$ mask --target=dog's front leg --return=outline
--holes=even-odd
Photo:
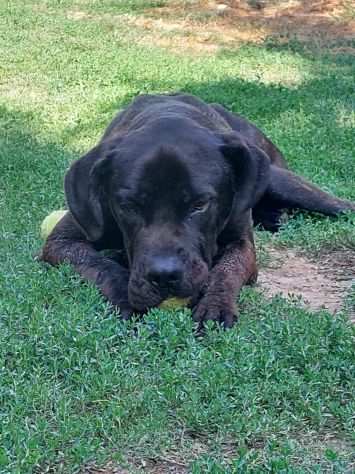
[[[232,327],[237,318],[236,300],[242,287],[248,283],[255,282],[257,277],[257,271],[255,250],[254,243],[249,239],[244,239],[237,242],[230,243],[226,248],[216,264],[211,270],[207,287],[203,296],[196,306],[193,311],[193,320],[199,323],[198,328],[198,332],[202,329],[205,322],[211,320],[221,323],[225,328]]]
[[[101,292],[114,306],[118,307],[123,318],[127,319],[132,315],[133,311],[128,300],[128,292],[129,270],[120,265],[113,260],[103,256],[95,249],[94,245],[87,241],[82,233],[75,224],[69,212],[56,226],[48,238],[43,247],[39,258],[44,261],[52,265],[57,265],[61,263],[70,263],[78,273],[85,279],[95,284]]]

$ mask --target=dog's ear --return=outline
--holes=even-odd
[[[220,146],[220,150],[229,163],[233,171],[236,194],[235,199],[235,207],[236,211],[241,213],[255,206],[264,193],[269,183],[270,175],[270,160],[266,153],[255,145],[247,143],[236,133],[231,132],[230,134],[223,134],[222,139],[224,143]]]
[[[110,163],[110,159],[106,156],[102,157],[100,146],[97,146],[81,158],[72,164],[65,177],[64,186],[69,209],[76,222],[88,240],[93,242],[97,241],[102,237],[104,230],[104,221],[105,215],[103,198],[104,191],[103,186],[104,180],[107,175]]]

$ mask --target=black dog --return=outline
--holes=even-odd
[[[235,320],[235,300],[242,286],[257,279],[252,220],[268,229],[276,230],[282,211],[298,208],[332,215],[348,210],[355,210],[355,204],[332,197],[288,170],[280,151],[251,123],[216,104],[209,105],[190,95],[141,95],[112,121],[98,145],[72,165],[65,178],[65,191],[70,212],[58,223],[44,245],[41,259],[55,265],[67,261],[85,278],[95,283],[112,304],[119,307],[123,317],[128,318],[135,312],[143,312],[170,296],[191,297],[194,319],[202,325],[205,320],[216,320],[230,328]],[[120,262],[98,253],[104,249],[114,249],[122,252]]]

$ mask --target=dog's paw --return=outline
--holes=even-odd
[[[127,291],[127,284],[117,284],[117,280],[111,280],[106,280],[100,289],[102,293],[115,309],[117,309],[120,314],[121,318],[127,320],[131,318],[135,313],[134,309],[130,304],[128,300]]]
[[[230,304],[226,304],[222,301],[217,301],[213,297],[206,296],[201,299],[193,309],[192,316],[194,321],[198,323],[197,331],[199,332],[203,330],[204,324],[208,321],[213,321],[217,322],[227,329],[232,327],[237,320],[236,308]]]

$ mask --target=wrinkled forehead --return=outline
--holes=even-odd
[[[161,148],[151,156],[147,156],[135,164],[127,178],[127,188],[136,195],[131,197],[138,199],[146,199],[150,202],[164,200],[165,203],[171,202],[177,204],[189,201],[191,199],[202,197],[214,197],[216,194],[221,175],[221,171],[214,161],[203,156],[191,155],[187,156],[167,147]]]

